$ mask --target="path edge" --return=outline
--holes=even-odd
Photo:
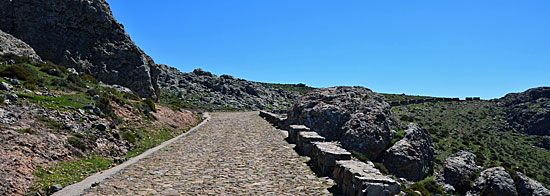
[[[195,131],[211,119],[210,113],[205,113],[202,115],[206,118],[202,122],[188,131],[160,144],[157,146],[150,149],[135,157],[131,158],[127,161],[119,165],[114,167],[107,170],[101,171],[92,175],[77,183],[68,186],[59,191],[54,193],[53,196],[75,196],[84,194],[85,191],[90,188],[95,184],[99,183],[105,180],[129,166],[136,163],[140,160],[151,155],[152,154],[178,140]]]

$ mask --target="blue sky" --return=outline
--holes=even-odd
[[[348,0],[344,1],[322,0],[157,0],[108,0],[117,20],[124,25],[132,40],[157,62],[175,67],[184,72],[189,72],[196,68],[202,68],[215,74],[229,74],[247,80],[278,83],[303,83],[316,87],[326,87],[340,85],[355,85],[364,86],[378,92],[454,97],[479,96],[486,99],[500,97],[510,92],[518,92],[534,87],[550,85],[550,1],[476,1],[472,0],[450,1],[404,1],[390,0],[384,1]]]

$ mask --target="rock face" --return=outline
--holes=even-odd
[[[441,170],[437,176],[436,179],[440,185],[446,189],[446,192],[454,193],[460,181],[465,179],[469,179],[471,175],[481,169],[481,168],[477,166],[475,162],[477,157],[472,153],[465,151],[459,151],[455,157],[450,157],[446,159]]]
[[[518,131],[534,135],[550,135],[550,87],[540,87],[538,88],[533,88],[521,93],[511,93],[500,99],[499,102],[506,107],[507,112],[510,124]]]
[[[550,191],[543,186],[539,183],[529,178],[523,174],[518,172],[517,171],[517,175],[515,179],[517,190],[519,196],[550,196]]]
[[[434,150],[431,137],[427,131],[417,124],[410,123],[405,131],[405,137],[396,143],[383,154],[382,161],[384,165],[390,172],[398,177],[402,177],[412,181],[418,181],[423,179],[433,173],[434,157],[435,150]]]
[[[197,69],[190,73],[183,73],[174,68],[164,65],[159,65],[160,70],[158,80],[159,87],[164,91],[172,93],[181,94],[180,98],[193,103],[203,105],[211,105],[215,108],[222,108],[256,110],[268,110],[282,108],[289,108],[291,101],[299,98],[301,94],[295,91],[290,91],[274,86],[266,84],[238,79],[228,75],[222,75],[219,77],[211,73],[201,69]]]
[[[34,50],[34,49],[24,42],[16,38],[11,35],[6,33],[1,30],[0,31],[0,55],[10,54],[14,54],[18,56],[22,56],[26,57],[30,60],[35,62],[39,62],[43,60],[38,56]]]
[[[514,196],[518,195],[518,193],[515,186],[514,181],[511,176],[507,173],[503,167],[493,167],[495,168],[490,168],[483,171],[480,176],[476,179],[471,191],[468,192],[467,195],[476,195],[499,196]]]
[[[383,96],[373,92],[369,89],[362,87],[333,87],[331,88],[319,89],[309,93],[300,98],[293,106],[288,115],[288,123],[293,124],[303,124],[315,131],[328,140],[340,141],[344,148],[360,152],[366,155],[369,159],[373,160],[377,159],[388,146],[397,133],[394,130],[398,125],[389,105],[385,100]]]
[[[153,60],[138,47],[134,43],[126,33],[122,25],[117,22],[111,12],[108,3],[104,0],[81,0],[61,1],[39,0],[0,0],[0,29],[22,40],[31,46],[41,58],[64,66],[74,68],[78,71],[87,73],[99,80],[109,84],[117,84],[128,87],[137,92],[140,96],[149,97],[155,97],[156,85],[156,75],[158,71]]]

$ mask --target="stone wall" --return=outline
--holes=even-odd
[[[395,101],[389,102],[390,106],[400,106],[414,104],[428,103],[445,102],[450,102],[469,101],[481,101],[481,98],[479,97],[466,97],[465,100],[460,100],[460,98],[441,98],[421,99],[416,99],[400,101]]]
[[[376,168],[372,162],[365,163],[357,160],[352,160],[352,156],[350,152],[343,148],[338,143],[330,142],[324,142],[325,138],[319,135],[318,133],[303,125],[290,125],[285,128],[290,132],[287,141],[292,143],[296,142],[296,150],[302,155],[309,156],[317,174],[321,176],[327,176],[333,178],[342,191],[343,195],[349,196],[378,195],[398,195],[401,191],[400,185],[396,180],[384,175]],[[269,112],[261,111],[259,115],[274,125],[284,124],[286,120],[278,115]]]

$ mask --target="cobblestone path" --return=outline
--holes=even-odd
[[[194,132],[165,148],[129,167],[88,191],[87,195],[330,195],[328,189],[331,185],[316,177],[304,162],[304,158],[301,158],[283,138],[281,132],[259,117],[257,112],[246,112],[242,113],[215,113],[211,115],[212,119]]]

